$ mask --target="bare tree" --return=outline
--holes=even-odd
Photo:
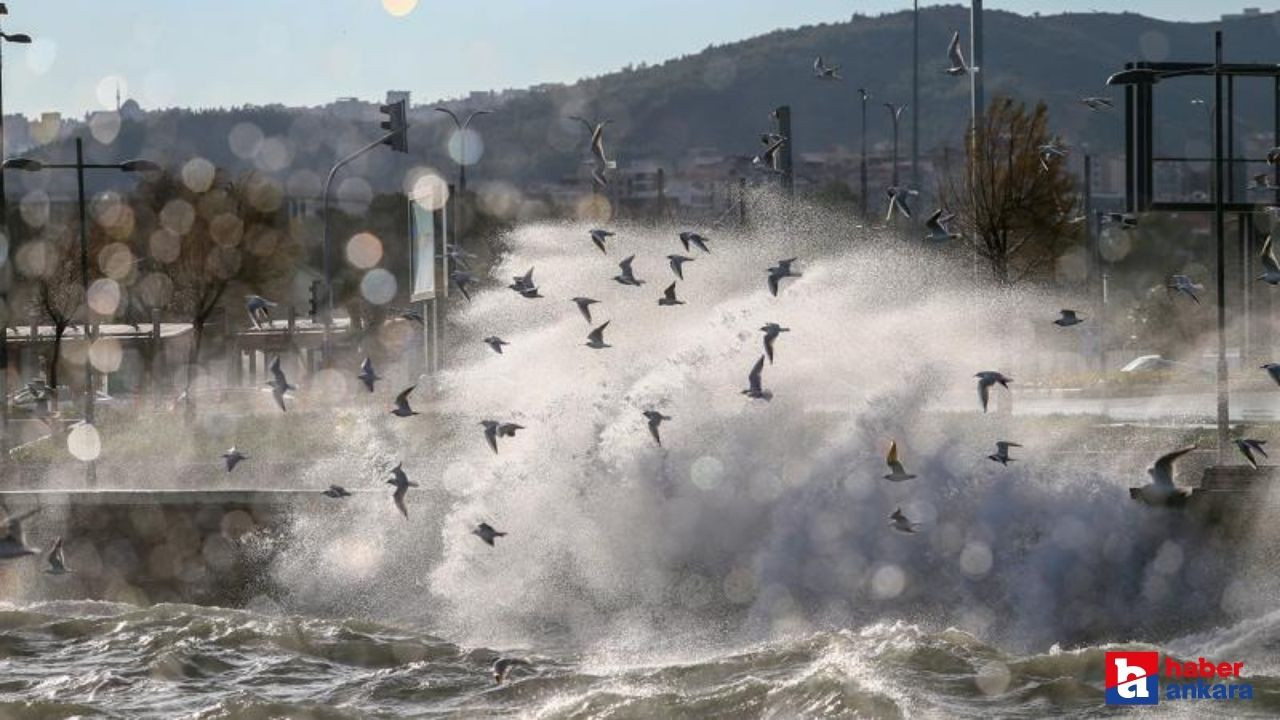
[[[206,190],[194,191],[181,179],[167,173],[152,177],[138,187],[134,197],[147,221],[139,229],[148,239],[150,260],[171,280],[167,311],[191,323],[192,335],[186,377],[187,398],[201,358],[207,324],[219,307],[242,303],[239,298],[230,298],[229,291],[236,286],[252,292],[265,292],[291,276],[300,248],[290,231],[277,188],[260,176],[250,174],[233,183],[220,171]]]
[[[939,193],[944,205],[957,215],[953,227],[987,264],[997,282],[1006,286],[1051,270],[1061,248],[1079,232],[1079,225],[1073,222],[1076,208],[1075,192],[1062,155],[1045,148],[1060,148],[1057,139],[1050,134],[1047,109],[1042,101],[1029,113],[1025,105],[1006,98],[995,98],[976,129],[968,133],[965,165],[961,168],[944,167]]]
[[[50,409],[56,409],[59,373],[64,335],[84,306],[83,280],[80,273],[80,260],[79,243],[70,230],[64,226],[58,230],[49,229],[31,246],[24,248],[28,261],[22,264],[31,275],[28,279],[30,304],[34,316],[39,322],[51,324],[53,331],[52,349],[45,366],[47,376],[44,380],[50,388]],[[32,259],[31,254],[39,255]]]

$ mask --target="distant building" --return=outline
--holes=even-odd
[[[370,113],[373,109],[370,104],[354,97],[341,97],[329,105],[328,109],[333,115],[346,120],[358,120],[362,119]]]
[[[30,126],[25,116],[17,114],[3,117],[3,124],[4,142],[8,152],[12,155],[22,154],[31,148],[34,144],[31,137]]]
[[[30,132],[34,145],[41,145],[53,142],[61,137],[64,123],[61,114],[57,112],[46,112],[41,115],[40,119],[31,123]]]
[[[1263,14],[1259,7],[1249,7],[1243,9],[1240,13],[1228,14],[1224,14],[1220,17],[1222,22],[1257,18],[1261,17]]]

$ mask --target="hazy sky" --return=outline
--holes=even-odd
[[[35,45],[5,45],[4,110],[32,114],[48,109],[78,115],[90,109],[113,107],[117,77],[125,93],[149,108],[177,105],[203,107],[252,103],[319,104],[340,96],[381,97],[385,89],[407,89],[418,102],[464,94],[468,90],[519,87],[603,73],[630,63],[658,61],[782,27],[847,19],[851,13],[876,14],[910,6],[908,2],[883,0],[631,0],[610,3],[593,0],[191,0],[10,0],[4,30],[34,35]],[[1227,5],[1199,0],[988,0],[985,7],[1025,13],[1124,9],[1168,19],[1209,20],[1247,4],[1268,11],[1280,9],[1280,0],[1227,0]]]

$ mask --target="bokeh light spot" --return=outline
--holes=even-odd
[[[86,423],[81,423],[74,426],[67,435],[67,448],[71,455],[77,459],[86,462],[95,460],[101,455],[101,440],[98,432],[93,425]]]
[[[417,6],[419,0],[383,0],[382,4],[385,11],[391,15],[397,17],[404,17],[411,13]]]
[[[397,283],[394,276],[385,269],[377,268],[366,273],[361,282],[361,295],[370,303],[376,305],[384,305],[390,302],[395,296],[397,289]]]
[[[374,235],[368,232],[361,232],[353,236],[347,243],[346,254],[348,261],[355,267],[362,269],[371,269],[382,259],[383,249],[381,241]]]

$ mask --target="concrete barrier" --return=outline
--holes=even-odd
[[[136,603],[181,602],[236,607],[257,595],[270,594],[267,566],[287,542],[290,519],[296,513],[335,512],[343,503],[360,502],[373,496],[366,491],[344,500],[327,499],[317,490],[45,490],[0,492],[0,504],[12,514],[39,507],[40,512],[24,523],[27,543],[44,551],[38,557],[7,561],[0,566],[0,590],[6,598],[98,599]],[[65,576],[45,575],[45,554],[56,537],[63,536],[67,563],[74,572]]]

